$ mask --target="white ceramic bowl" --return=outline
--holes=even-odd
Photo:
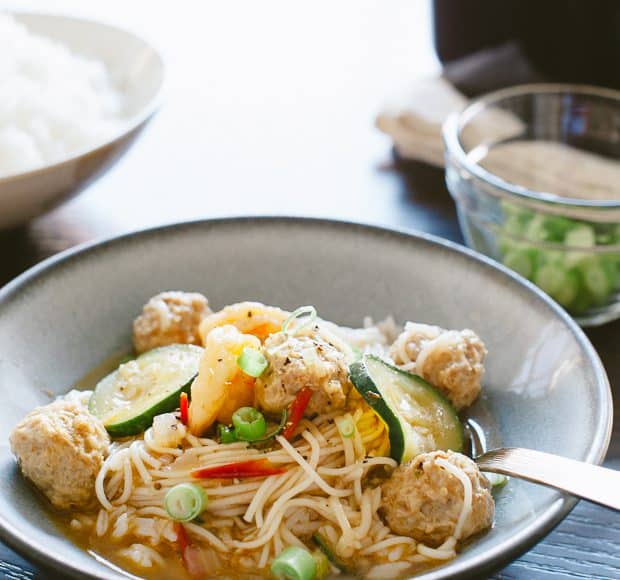
[[[314,304],[323,317],[345,324],[358,325],[366,313],[379,320],[391,312],[399,321],[412,320],[454,328],[474,328],[486,342],[488,349],[483,397],[467,412],[483,429],[488,446],[526,446],[600,464],[611,436],[611,391],[602,365],[589,340],[567,314],[533,285],[489,259],[437,238],[333,221],[283,218],[240,218],[182,224],[140,232],[67,252],[40,264],[0,290],[0,538],[31,559],[60,570],[62,577],[120,580],[124,577],[70,542],[51,522],[40,499],[20,476],[7,444],[9,432],[20,418],[38,404],[49,402],[49,393],[64,394],[80,377],[113,354],[129,350],[131,343],[131,321],[149,297],[166,288],[205,292],[214,309],[248,298],[293,309],[301,304]],[[495,526],[466,547],[456,560],[422,575],[425,580],[483,577],[517,556],[550,531],[573,507],[577,500],[550,489],[512,479],[497,497]]]
[[[78,152],[72,156],[33,170],[0,178],[0,228],[19,225],[47,211],[68,197],[76,194],[110,167],[129,147],[140,131],[156,111],[160,102],[164,76],[164,65],[161,57],[154,48],[133,34],[105,24],[71,17],[29,13],[15,13],[14,17],[34,34],[45,36],[63,43],[76,53],[103,61],[107,66],[114,81],[120,89],[126,100],[127,117],[121,130],[110,139]]]

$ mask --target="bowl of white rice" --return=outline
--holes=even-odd
[[[9,14],[0,12],[0,192],[0,229],[19,225],[47,211],[68,197],[76,194],[110,167],[127,149],[158,108],[164,79],[164,67],[161,57],[155,49],[135,35],[106,24],[65,16],[28,13]]]

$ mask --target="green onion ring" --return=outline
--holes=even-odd
[[[348,438],[352,437],[354,435],[356,427],[352,417],[347,415],[347,416],[337,418],[336,421],[337,426],[340,433],[343,437]]]
[[[264,355],[256,348],[249,347],[245,347],[237,360],[238,367],[246,374],[252,377],[257,378],[265,371],[268,366],[268,362]]]
[[[239,440],[251,442],[261,438],[266,434],[266,421],[264,415],[259,411],[252,407],[242,407],[233,413],[232,418],[232,422],[235,429],[235,434]]]
[[[317,565],[315,560],[311,553],[307,550],[296,546],[290,546],[281,552],[273,561],[271,567],[271,572],[274,577],[279,579],[296,580],[314,580],[317,575]]]
[[[198,517],[206,508],[208,501],[208,497],[205,490],[201,486],[191,483],[181,483],[171,488],[166,494],[164,498],[164,507],[171,519],[180,522],[188,522]]]
[[[218,432],[220,443],[224,444],[228,444],[233,443],[238,441],[236,432],[234,428],[223,424],[218,424]]]
[[[297,334],[305,328],[312,325],[316,320],[317,316],[317,312],[314,306],[303,306],[298,308],[293,312],[291,314],[284,323],[282,327],[282,331],[290,336],[293,336]],[[293,329],[289,330],[289,328],[293,322],[304,317],[308,317],[305,321],[294,327]]]

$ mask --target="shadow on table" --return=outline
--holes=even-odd
[[[30,229],[27,225],[8,230],[0,231],[0,248],[3,249],[0,258],[0,286],[2,286],[24,271],[31,266],[45,257],[40,253],[40,249],[35,242]]]
[[[396,172],[401,179],[402,189],[401,193],[402,197],[401,202],[404,212],[411,216],[411,226],[433,234],[441,236],[463,245],[464,241],[458,225],[455,205],[445,185],[443,169],[424,163],[404,159],[393,150],[394,163],[384,170]]]

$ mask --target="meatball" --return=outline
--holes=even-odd
[[[491,486],[473,461],[460,453],[436,451],[419,455],[411,462],[396,468],[389,479],[382,484],[382,513],[389,527],[396,533],[407,536],[432,547],[437,547],[454,535],[464,502],[464,486],[460,479],[440,464],[442,459],[462,471],[472,483],[472,505],[456,540],[461,540],[487,529],[492,525],[494,510],[494,501],[490,491]]]
[[[35,409],[16,426],[10,437],[11,448],[23,473],[49,500],[57,508],[62,509],[83,508],[91,506],[95,499],[95,483],[96,477],[107,455],[110,439],[101,421],[89,413],[85,405],[77,400],[60,399],[52,403]]]
[[[390,355],[396,364],[418,374],[444,393],[458,411],[472,404],[479,395],[481,388],[481,380],[484,370],[484,359],[487,353],[484,343],[472,330],[466,329],[460,331],[452,330],[445,330],[440,327],[408,322],[404,329],[390,349]]]
[[[211,312],[208,306],[208,299],[201,294],[176,291],[167,291],[159,294],[151,298],[145,305],[141,314],[133,322],[133,340],[135,349],[139,353],[158,347],[177,343],[201,345],[199,330],[200,321]]]
[[[318,337],[304,336],[290,336],[285,333],[279,332],[269,336],[264,343],[264,354],[269,364],[267,371],[257,379],[255,387],[255,396],[260,406],[267,412],[276,413],[281,411],[289,405],[302,388],[307,387],[314,391],[306,410],[307,415],[344,408],[350,385],[348,377],[348,369],[345,354],[329,343]]]

